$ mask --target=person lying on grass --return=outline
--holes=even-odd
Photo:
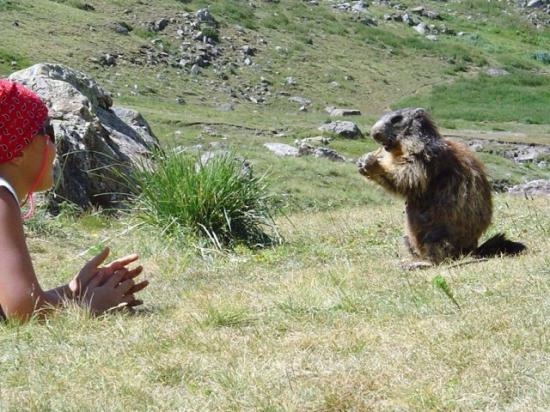
[[[89,308],[93,314],[100,314],[123,303],[132,308],[143,303],[135,298],[135,294],[147,286],[147,280],[135,284],[134,279],[143,271],[141,266],[130,269],[129,265],[138,260],[138,256],[134,254],[114,261],[102,267],[110,252],[107,248],[85,264],[78,274],[66,285],[47,291],[42,290],[36,277],[26,243],[23,228],[23,220],[33,214],[34,205],[31,193],[49,189],[53,183],[53,163],[56,155],[55,136],[48,119],[48,109],[37,95],[20,84],[0,79],[0,317],[25,321],[35,315],[44,316],[50,309],[61,306],[64,302],[74,301]],[[29,203],[29,212],[21,217],[20,203]]]

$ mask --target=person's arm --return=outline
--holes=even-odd
[[[26,321],[35,311],[39,311],[51,305],[57,306],[59,301],[43,291],[38,282],[32,264],[24,236],[22,219],[20,209],[12,195],[6,190],[0,189],[0,305],[8,318],[17,318]]]
[[[144,269],[140,266],[130,270],[127,266],[138,259],[138,255],[131,255],[114,261],[108,265],[100,267],[109,255],[109,248],[105,249],[85,264],[78,274],[66,285],[47,291],[42,290],[36,277],[25,240],[20,210],[12,195],[5,190],[0,189],[0,305],[8,318],[29,319],[33,313],[43,313],[49,308],[61,306],[68,299],[82,300],[93,313],[97,314],[122,303],[132,307],[143,303],[133,295],[148,285],[147,280],[137,284],[133,281]]]

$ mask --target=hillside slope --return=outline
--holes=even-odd
[[[293,198],[298,207],[326,208],[339,204],[361,204],[375,196],[360,185],[350,191],[349,179],[359,182],[353,166],[304,159],[278,160],[263,147],[263,143],[274,141],[293,144],[294,139],[318,135],[317,127],[329,120],[325,106],[358,108],[362,114],[352,120],[365,132],[379,115],[390,107],[423,106],[432,112],[437,123],[453,136],[473,137],[462,129],[491,131],[490,139],[550,144],[547,109],[550,105],[550,67],[546,58],[550,50],[548,15],[544,10],[517,7],[515,2],[488,2],[476,0],[446,2],[382,1],[345,3],[340,1],[195,1],[67,0],[5,1],[0,2],[0,75],[42,61],[61,63],[90,74],[113,96],[117,105],[127,105],[140,110],[151,123],[160,140],[168,145],[201,146],[206,150],[211,142],[239,152],[251,159],[260,171],[271,170],[277,189]],[[490,145],[482,155],[495,181],[504,186],[548,176],[546,156],[538,157],[538,165],[518,164],[494,154],[505,152]],[[351,160],[374,147],[372,140],[353,142],[336,139],[331,146]],[[209,12],[196,15],[208,4]]]

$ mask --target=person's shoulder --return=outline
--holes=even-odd
[[[5,217],[13,217],[18,216],[20,219],[20,208],[17,201],[14,196],[9,189],[3,186],[0,186],[0,216]]]

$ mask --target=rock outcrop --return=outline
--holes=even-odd
[[[8,78],[26,85],[37,93],[47,104],[51,121],[56,133],[57,157],[54,166],[55,186],[47,198],[50,209],[55,210],[62,201],[72,202],[82,208],[96,207],[111,208],[119,206],[121,201],[127,197],[129,190],[121,176],[128,176],[136,162],[145,162],[151,149],[158,146],[158,141],[143,117],[133,110],[114,107],[111,97],[97,85],[95,81],[84,74],[61,65],[51,64],[39,64],[14,73]]]

